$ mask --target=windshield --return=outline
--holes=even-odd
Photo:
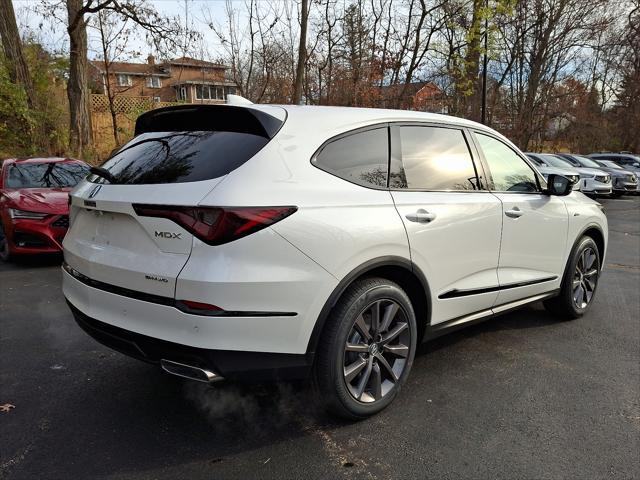
[[[554,167],[561,168],[574,168],[569,162],[561,158],[554,155],[548,154],[543,154],[539,156],[541,156],[546,163]]]
[[[597,163],[602,166],[610,168],[618,169],[622,169],[622,167],[614,162],[609,160],[597,160]]]
[[[44,163],[14,164],[9,167],[7,178],[6,187],[14,189],[29,188],[56,188],[73,187],[89,173],[89,166],[80,163],[62,162]]]
[[[579,162],[582,166],[590,168],[599,168],[600,166],[593,160],[589,158],[583,156],[577,155],[572,156]]]

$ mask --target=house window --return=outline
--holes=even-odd
[[[147,87],[152,88],[161,88],[162,84],[161,83],[161,78],[157,76],[149,76],[151,77],[147,77]]]
[[[187,99],[187,91],[185,86],[181,86],[179,89],[177,94],[178,100],[182,101],[186,101]]]
[[[205,85],[196,85],[195,90],[196,99],[199,100],[207,100],[211,99],[211,92],[209,86]]]
[[[227,94],[235,95],[236,93],[236,88],[234,87],[227,87]]]
[[[224,87],[220,87],[205,85],[196,85],[195,94],[197,100],[225,100]]]
[[[117,74],[117,85],[120,86],[131,86],[132,84],[132,80],[130,75],[122,74]]]

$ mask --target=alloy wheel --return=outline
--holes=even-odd
[[[586,308],[593,296],[597,283],[598,277],[598,273],[597,257],[594,251],[590,246],[583,250],[578,259],[576,266],[572,283],[574,305],[580,309]]]
[[[392,300],[377,300],[365,308],[356,318],[345,343],[343,359],[343,371],[345,383],[348,390],[355,400],[365,403],[377,402],[396,388],[405,368],[409,354],[412,332],[405,312],[399,304]]]

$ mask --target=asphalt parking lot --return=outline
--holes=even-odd
[[[390,409],[371,419],[357,423],[338,422],[313,411],[309,389],[299,384],[253,385],[218,384],[213,389],[166,375],[153,366],[130,359],[97,344],[76,326],[61,296],[59,258],[38,259],[0,266],[0,403],[16,406],[0,414],[0,478],[26,479],[108,478],[112,479],[337,478],[640,478],[640,197],[602,201],[609,219],[610,239],[608,255],[595,304],[582,320],[559,323],[537,305],[446,336],[423,346],[418,353],[409,382]]]

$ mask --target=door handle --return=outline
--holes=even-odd
[[[436,218],[436,213],[431,213],[423,209],[418,209],[416,212],[407,214],[406,217],[409,221],[421,223],[428,223],[432,221]]]
[[[516,205],[513,209],[505,211],[505,215],[511,218],[518,218],[523,215],[524,211],[523,213]]]

